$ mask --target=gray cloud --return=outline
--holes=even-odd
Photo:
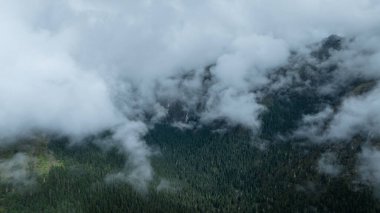
[[[373,147],[365,147],[359,155],[359,158],[358,169],[361,180],[373,186],[375,190],[375,195],[380,198],[380,166],[378,162],[379,162],[380,158],[380,151],[377,149]]]
[[[318,161],[318,171],[324,174],[335,176],[339,175],[342,169],[342,166],[336,161],[338,161],[336,155],[333,153],[329,152],[322,154],[322,155]]]
[[[35,184],[35,177],[32,173],[30,168],[32,163],[35,159],[31,158],[25,154],[23,153],[16,153],[12,158],[8,159],[0,159],[0,183],[12,184],[14,187],[19,188],[32,185]]]

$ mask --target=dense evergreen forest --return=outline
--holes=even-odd
[[[114,149],[104,152],[89,141],[85,146],[68,145],[66,138],[56,138],[34,150],[33,154],[42,158],[51,155],[55,158],[46,161],[57,162],[50,166],[47,172],[39,176],[34,186],[20,189],[11,185],[1,185],[0,212],[195,212],[330,212],[377,212],[380,208],[379,203],[373,196],[372,189],[365,185],[355,182],[354,167],[349,167],[342,176],[332,177],[318,173],[316,161],[325,150],[340,149],[340,160],[350,162],[347,156],[356,151],[348,144],[337,147],[306,144],[301,141],[283,141],[274,143],[252,138],[249,132],[241,128],[235,128],[223,133],[216,133],[207,128],[183,131],[168,125],[159,125],[146,136],[147,143],[161,152],[151,159],[155,170],[155,180],[150,183],[148,192],[138,192],[127,183],[105,181],[106,175],[124,169],[125,158]]]

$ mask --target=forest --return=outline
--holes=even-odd
[[[224,132],[216,132],[207,127],[194,130],[181,130],[165,124],[156,126],[146,137],[146,142],[160,152],[151,158],[155,173],[154,179],[149,185],[148,192],[140,192],[127,183],[116,181],[105,181],[106,175],[127,168],[124,163],[126,158],[115,149],[104,151],[91,142],[95,139],[90,137],[84,145],[69,145],[69,139],[62,137],[57,137],[36,141],[33,149],[24,148],[25,152],[39,159],[29,169],[39,173],[33,185],[22,187],[10,184],[1,184],[0,212],[377,212],[380,208],[378,200],[373,196],[373,188],[356,181],[354,160],[349,157],[359,149],[360,143],[354,148],[350,144],[332,145],[315,145],[301,141],[281,141],[269,143],[265,138],[253,138],[251,133],[243,128],[236,127]],[[343,174],[335,177],[319,173],[317,167],[317,162],[322,153],[332,150],[339,151],[338,159],[347,166]],[[20,146],[7,152],[19,152]],[[98,137],[106,138],[110,135],[106,133]]]

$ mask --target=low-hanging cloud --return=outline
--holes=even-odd
[[[379,197],[380,199],[380,168],[378,163],[380,159],[380,152],[377,148],[373,147],[365,147],[359,155],[359,160],[358,167],[360,178],[364,182],[373,186],[375,190],[374,189],[375,196]]]
[[[335,153],[328,152],[323,154],[322,154],[319,160],[318,161],[318,171],[321,173],[328,175],[335,176],[339,175],[342,169],[338,162],[337,158],[335,154]]]
[[[34,175],[33,176],[30,166],[31,168],[31,161],[33,161],[36,159],[31,158],[27,155],[23,153],[16,153],[12,158],[8,159],[0,159],[0,183],[3,184],[10,184],[15,187],[18,188],[34,185],[36,181]]]
[[[0,2],[0,140],[27,135],[39,131],[65,135],[79,138],[112,128],[115,133],[114,138],[127,155],[132,168],[126,177],[144,188],[154,175],[148,159],[151,152],[142,139],[152,124],[159,122],[168,114],[169,106],[180,101],[184,108],[200,117],[199,121],[206,124],[221,119],[232,125],[241,125],[256,131],[261,127],[260,114],[266,110],[258,101],[262,94],[256,92],[270,84],[267,76],[277,68],[286,64],[292,51],[304,52],[308,45],[334,34],[356,39],[347,51],[333,57],[340,65],[341,70],[350,66],[350,75],[338,72],[337,76],[353,76],[378,77],[379,46],[380,4],[374,0],[359,1],[353,0],[327,0],[249,1],[245,0],[235,1],[220,0],[192,1],[169,0],[164,2],[144,0],[140,1],[62,0],[55,1],[41,0]],[[344,101],[343,106],[333,120],[328,134],[335,137],[342,137],[350,134],[350,129],[357,125],[376,127],[380,119],[370,116],[377,112],[376,91],[361,99],[353,98]],[[369,105],[370,112],[357,112],[356,108]],[[367,125],[367,119],[371,118],[374,125]],[[188,73],[192,73],[189,78],[184,78]],[[209,77],[204,77],[207,70]],[[358,74],[359,70],[367,70]]]
[[[380,119],[379,115],[380,103],[380,91],[378,87],[368,94],[358,97],[354,97],[346,99],[338,113],[334,117],[330,125],[328,132],[328,137],[332,138],[341,139],[348,139],[359,133],[369,134],[376,137],[379,137],[378,129],[380,128]]]

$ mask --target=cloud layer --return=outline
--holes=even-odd
[[[149,162],[150,151],[142,139],[150,126],[164,118],[172,104],[180,101],[187,111],[195,113],[201,123],[207,124],[217,120],[224,120],[230,125],[241,125],[255,132],[261,127],[260,115],[266,109],[258,100],[264,95],[259,91],[271,84],[268,75],[287,63],[292,52],[308,53],[308,46],[333,33],[353,40],[342,53],[333,55],[330,62],[338,63],[339,67],[329,88],[334,92],[334,85],[342,84],[355,77],[379,79],[380,37],[380,3],[375,0],[358,1],[354,0],[299,0],[277,1],[247,0],[229,1],[225,0],[191,1],[170,0],[163,2],[144,0],[140,1],[62,0],[55,1],[41,0],[22,1],[22,0],[0,2],[0,135],[1,141],[39,131],[80,138],[108,129],[115,130],[114,140],[119,141],[133,168],[130,178],[149,182],[153,174]],[[363,129],[373,132],[380,127],[378,89],[363,97],[353,97],[346,99],[332,118],[331,107],[319,114],[332,119],[330,128],[321,137],[336,138],[349,138],[358,131]],[[307,117],[306,122],[317,118]],[[276,85],[282,88],[287,83]],[[281,82],[288,81],[286,75]],[[317,64],[322,67],[327,64]]]

